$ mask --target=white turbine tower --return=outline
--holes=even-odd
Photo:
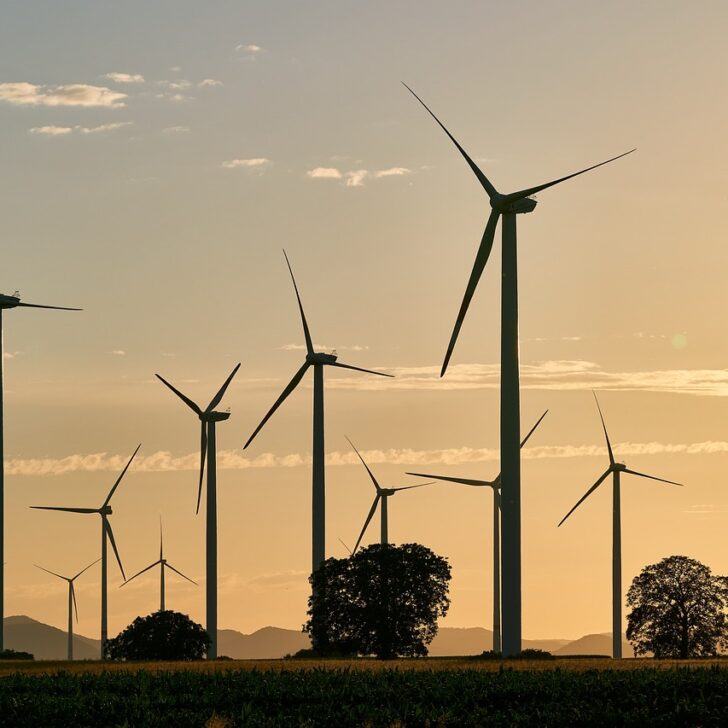
[[[119,553],[115,541],[109,517],[112,513],[110,502],[116,490],[140,448],[142,444],[139,444],[109,492],[100,508],[86,508],[39,506],[30,506],[34,509],[58,511],[81,514],[98,514],[101,518],[101,656],[104,660],[106,656],[106,644],[108,636],[108,617],[107,598],[108,594],[107,575],[107,546],[110,542],[123,578],[126,579]]]
[[[500,554],[501,550],[500,535],[501,500],[501,474],[491,481],[408,472],[407,474],[419,477],[423,477],[475,487],[491,487],[493,495],[493,506],[492,510],[493,524],[493,625],[492,629],[493,637],[492,650],[496,652],[502,652],[501,627],[501,561]],[[548,412],[547,409],[519,445],[522,449]]]
[[[58,310],[67,310],[78,311],[83,309],[25,303],[21,302],[18,292],[12,295],[0,294],[0,625],[4,625],[4,568],[5,564],[4,553],[4,356],[3,333],[3,311],[7,309],[20,308],[36,308]],[[4,648],[4,630],[0,626],[0,653]]]
[[[76,620],[78,623],[78,612],[74,584],[75,580],[87,570],[101,560],[97,559],[72,577],[63,576],[36,564],[35,567],[61,579],[68,583],[68,615],[67,644],[67,661],[73,661],[73,616],[75,611]]]
[[[621,507],[620,478],[621,472],[679,486],[683,484],[642,473],[629,469],[622,463],[616,462],[598,401],[594,393],[606,441],[609,460],[609,465],[607,469],[558,524],[560,527],[584,500],[595,491],[608,476],[612,474],[613,490],[613,545],[612,568],[612,618],[613,658],[622,658],[622,612],[621,608],[622,590],[621,557]]]
[[[238,363],[204,411],[195,403],[157,373],[156,377],[181,399],[198,417],[201,423],[201,454],[197,504],[197,513],[199,512],[206,459],[207,463],[206,537],[206,627],[211,643],[207,653],[208,659],[215,659],[217,655],[218,638],[217,633],[217,502],[216,479],[216,423],[229,419],[231,413],[214,411],[222,400],[227,388],[240,367]]]

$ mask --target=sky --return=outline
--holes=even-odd
[[[223,403],[233,415],[218,427],[219,626],[249,632],[267,624],[298,629],[305,619],[310,559],[311,378],[310,374],[244,453],[244,442],[303,360],[303,335],[282,249],[289,253],[315,343],[351,364],[396,374],[393,380],[349,372],[326,373],[327,554],[341,558],[356,540],[375,491],[344,437],[349,435],[383,484],[408,485],[412,468],[479,479],[498,473],[499,235],[444,380],[438,373],[490,207],[484,192],[451,143],[400,83],[405,80],[430,105],[501,192],[522,189],[572,172],[635,147],[637,153],[538,195],[538,208],[518,221],[523,432],[548,408],[549,413],[523,453],[523,629],[525,638],[570,638],[611,629],[611,491],[605,484],[561,527],[555,525],[606,468],[606,450],[591,390],[597,390],[617,457],[638,470],[685,483],[683,488],[625,477],[622,486],[624,591],[643,566],[675,553],[697,558],[722,575],[728,572],[724,538],[728,507],[728,339],[724,334],[728,169],[725,31],[728,9],[724,2],[321,2],[23,2],[0,8],[0,290],[35,303],[83,307],[82,313],[11,309],[4,318],[6,489],[6,615],[25,614],[63,628],[66,618],[65,585],[32,565],[71,575],[99,556],[99,525],[93,517],[29,510],[30,505],[100,506],[125,461],[141,441],[140,454],[114,497],[112,521],[126,571],[133,574],[157,558],[160,514],[169,562],[202,586],[168,578],[168,605],[204,623],[204,513],[195,516],[199,420],[153,377],[159,372],[204,407],[237,362],[243,363]],[[491,626],[491,493],[435,484],[396,495],[388,506],[391,541],[424,543],[452,563],[451,608],[443,626]],[[109,634],[158,605],[158,580],[150,574],[119,590],[120,574],[110,567]],[[95,566],[77,582],[80,634],[99,635],[99,571]],[[378,538],[375,520],[363,542]]]

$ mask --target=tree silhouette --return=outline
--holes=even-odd
[[[448,588],[450,579],[450,567],[446,559],[419,544],[390,545],[374,544],[345,559],[328,558],[311,576],[312,594],[309,600],[308,620],[303,629],[311,636],[313,651],[319,655],[375,655],[383,660],[400,656],[423,656],[427,654],[427,646],[437,633],[437,618],[446,615],[449,608]]]
[[[145,617],[139,617],[116,637],[107,641],[107,658],[115,660],[194,660],[203,658],[211,641],[206,631],[186,615],[169,610],[155,612]]]
[[[714,576],[708,567],[693,559],[683,556],[670,556],[655,564],[646,566],[633,581],[627,595],[627,605],[633,609],[628,615],[627,639],[631,642],[637,656],[652,652],[656,658],[684,658],[716,655],[719,648],[728,644],[728,624],[724,611],[728,605],[728,577]]]

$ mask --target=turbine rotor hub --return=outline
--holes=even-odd
[[[13,308],[17,306],[20,302],[20,298],[17,296],[13,296],[5,294],[0,294],[0,309],[4,309]]]
[[[537,204],[537,200],[531,197],[527,197],[514,200],[509,199],[510,196],[498,194],[491,199],[491,207],[502,214],[523,214],[532,212],[535,208]]]
[[[231,416],[231,412],[210,411],[212,412],[203,412],[200,416],[200,420],[204,422],[217,422],[227,420]]]
[[[324,365],[329,364],[336,362],[338,357],[334,354],[325,353],[321,352],[314,352],[306,355],[306,362],[313,365],[320,364]]]
[[[110,505],[106,505],[99,509],[99,513],[103,516],[107,516],[112,514],[113,513],[112,508]]]

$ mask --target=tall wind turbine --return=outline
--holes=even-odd
[[[53,507],[47,506],[30,506],[34,509],[48,510],[84,514],[98,514],[101,518],[101,658],[105,659],[105,649],[108,636],[107,581],[107,544],[110,542],[123,578],[126,579],[123,567],[115,541],[109,517],[112,513],[110,502],[116,490],[140,448],[142,444],[139,444],[112,487],[102,505],[98,508]]]
[[[440,121],[416,94],[404,84],[444,131],[465,159],[489,197],[491,210],[442,366],[441,377],[445,373],[467,310],[491,251],[499,217],[503,218],[502,235],[501,346],[500,434],[501,444],[502,492],[503,651],[507,657],[521,652],[522,629],[521,576],[520,462],[519,445],[520,434],[519,367],[516,215],[533,211],[537,203],[532,196],[541,191],[629,154],[634,150],[558,179],[509,194],[500,193]]]
[[[68,596],[68,624],[67,661],[73,661],[73,615],[75,611],[76,620],[78,623],[78,613],[75,592],[74,581],[89,568],[97,563],[101,559],[97,559],[72,577],[66,577],[39,566],[35,565],[38,568],[67,582],[69,587]]]
[[[376,511],[378,505],[380,505],[380,543],[384,545],[389,543],[388,536],[388,499],[397,492],[432,484],[432,481],[427,482],[414,485],[391,488],[383,488],[379,483],[359,452],[350,439],[347,436],[347,440],[356,453],[370,477],[376,491],[376,495],[361,532],[353,550],[352,555],[357,551],[366,530]]]
[[[196,512],[199,513],[205,464],[207,460],[206,540],[206,627],[211,643],[207,653],[208,659],[216,659],[218,642],[217,633],[217,504],[216,481],[216,423],[229,419],[231,412],[220,412],[215,410],[222,400],[229,385],[241,365],[239,362],[204,410],[158,374],[155,375],[197,415],[201,422],[200,469]]]
[[[159,559],[134,575],[124,582],[120,587],[124,586],[142,574],[158,565],[160,566],[160,611],[165,611],[165,568],[168,568],[191,583],[197,585],[197,583],[172,566],[164,557],[163,550],[163,539],[161,517],[160,519],[160,544]]]
[[[610,474],[612,475],[613,491],[613,544],[612,567],[612,584],[613,658],[622,658],[622,611],[621,607],[622,589],[621,558],[621,505],[620,480],[621,472],[679,486],[683,484],[642,473],[627,468],[625,464],[616,462],[598,401],[594,393],[606,441],[609,460],[609,466],[593,485],[571,509],[558,524],[559,528],[586,498],[593,493]]]
[[[303,328],[306,347],[306,356],[303,364],[286,387],[245,444],[244,449],[248,447],[267,421],[301,381],[309,367],[313,367],[314,380],[313,395],[313,442],[312,465],[312,572],[316,570],[325,559],[325,460],[324,437],[324,366],[330,366],[388,377],[392,375],[365,369],[339,362],[335,353],[315,352],[312,340],[293,272],[285,251],[283,251],[292,280],[298,304]]]
[[[501,507],[501,472],[493,481],[469,479],[449,476],[443,476],[408,472],[407,474],[419,477],[426,477],[438,480],[476,487],[491,487],[493,495],[493,628],[493,643],[492,648],[494,652],[502,652],[501,627],[501,552],[500,529]],[[548,412],[547,409],[520,443],[522,449]]]
[[[18,292],[12,295],[0,294],[0,625],[4,624],[4,567],[5,563],[4,556],[4,357],[3,334],[3,310],[20,307],[78,311],[83,309],[64,307],[40,305],[21,302]],[[4,648],[4,631],[0,626],[0,653]]]

